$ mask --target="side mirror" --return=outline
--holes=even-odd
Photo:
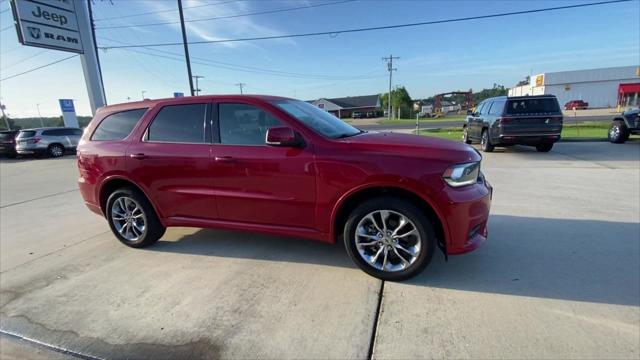
[[[473,111],[469,109],[470,110],[467,110],[466,114],[469,115],[473,115]]]
[[[292,129],[287,127],[275,127],[267,130],[266,139],[266,144],[272,146],[295,147],[301,147],[303,144],[303,142],[299,135]]]

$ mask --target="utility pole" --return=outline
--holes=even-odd
[[[142,98],[143,101],[145,98],[145,93],[147,92],[146,90],[142,90],[141,92]]]
[[[194,89],[196,97],[198,94],[199,96],[199,92],[201,91],[200,87],[199,89],[198,80],[204,78],[204,76],[194,75],[193,77],[195,80],[195,89]]]
[[[244,83],[236,83],[238,84],[234,84],[239,87],[240,91],[240,94],[243,94],[243,87],[247,85]]]
[[[183,13],[182,0],[177,0],[180,20],[182,33],[185,56],[187,67],[190,90],[191,96],[194,96],[194,90],[193,77],[191,67],[188,45]]]
[[[392,113],[391,110],[391,102],[392,82],[392,75],[393,71],[398,71],[396,70],[398,69],[393,67],[393,60],[395,59],[399,59],[399,57],[395,57],[392,55],[388,56],[390,57],[383,57],[382,59],[387,62],[387,66],[389,73],[389,82],[388,103],[388,119],[391,120]]]

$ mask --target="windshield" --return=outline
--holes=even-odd
[[[313,105],[306,102],[295,100],[274,100],[272,103],[318,133],[326,137],[334,139],[352,136],[359,134],[361,130],[357,129],[341,120],[329,113]]]

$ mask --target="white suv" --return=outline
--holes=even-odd
[[[16,150],[19,155],[39,155],[46,154],[52,157],[60,157],[64,155],[67,150],[75,151],[83,132],[80,128],[69,128],[61,127],[59,128],[40,128],[21,130],[16,138]]]

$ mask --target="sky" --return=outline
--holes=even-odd
[[[400,56],[394,63],[393,84],[406,87],[412,98],[425,98],[444,91],[490,88],[494,83],[511,87],[530,74],[604,67],[640,65],[640,1],[496,18],[396,29],[284,39],[189,45],[193,74],[203,76],[199,84],[202,94],[239,94],[237,83],[245,83],[244,93],[278,95],[308,100],[312,99],[375,94],[388,91],[388,71],[382,56]],[[465,17],[576,4],[596,1],[494,1],[288,0],[182,0],[189,42],[327,31]],[[114,104],[143,98],[165,98],[178,91],[188,94],[189,85],[183,47],[179,45],[153,48],[117,49],[99,49],[107,103]],[[129,44],[182,42],[176,0],[93,0],[97,41],[100,48]],[[0,82],[0,99],[11,117],[48,116],[60,116],[58,98],[75,98],[77,114],[91,115],[80,59],[76,57],[57,64]],[[0,79],[67,57],[71,53],[24,46],[18,42],[8,0],[0,0],[0,29],[10,28],[0,32]],[[250,15],[246,14],[299,7],[303,9]],[[175,23],[152,26],[139,25],[168,22]]]

